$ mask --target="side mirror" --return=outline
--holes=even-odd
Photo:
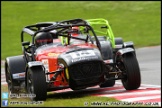
[[[107,29],[109,27],[105,26],[101,26],[101,30],[102,28],[106,28]]]
[[[22,42],[22,46],[24,46],[28,45],[29,47],[30,43],[29,41],[24,41],[26,42]]]

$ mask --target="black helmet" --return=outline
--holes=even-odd
[[[42,46],[43,45],[48,44],[53,42],[53,39],[51,34],[47,32],[40,32],[36,34],[35,39],[35,43],[36,47]]]

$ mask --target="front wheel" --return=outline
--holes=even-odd
[[[139,66],[136,56],[132,53],[128,53],[130,54],[125,54],[121,56],[118,62],[117,62],[119,67],[123,72],[123,76],[125,77],[121,80],[123,85],[126,90],[131,90],[138,89],[140,86],[141,82],[141,78]]]
[[[9,67],[7,63],[5,63],[5,67],[6,77],[6,81],[8,85],[8,87],[9,97],[11,94],[18,93],[19,93],[19,89],[14,88],[15,83],[13,81],[11,73]],[[12,98],[12,97],[11,96],[11,98]]]
[[[34,67],[28,68],[27,75],[27,83],[26,81],[27,87],[27,92],[31,95],[30,99],[31,97],[31,100],[36,100],[34,101],[42,100],[46,100],[47,92],[46,79],[44,69],[40,66],[36,67]]]

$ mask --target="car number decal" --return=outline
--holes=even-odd
[[[82,51],[79,51],[70,53],[70,55],[72,58],[73,59],[82,57],[86,57],[95,56],[95,55],[94,51],[90,50],[86,50]]]

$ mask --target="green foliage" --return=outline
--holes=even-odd
[[[1,60],[8,56],[12,56],[22,54],[20,39],[20,34],[22,29],[27,25],[34,24],[38,22],[57,21],[78,18],[88,19],[99,18],[103,18],[108,20],[112,28],[115,37],[122,37],[124,41],[133,41],[136,47],[141,47],[146,46],[157,45],[161,44],[160,38],[161,32],[161,12],[160,5],[161,7],[160,1],[45,1],[2,1],[1,4],[1,43],[2,51]]]

